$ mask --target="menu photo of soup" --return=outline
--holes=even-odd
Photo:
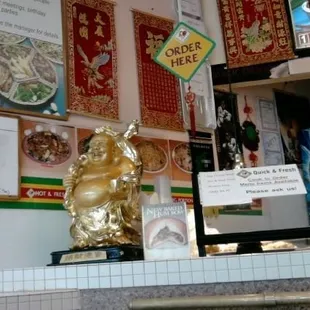
[[[77,128],[77,145],[78,155],[81,155],[87,152],[89,148],[89,143],[92,137],[93,137],[94,131],[90,129],[81,128]]]
[[[171,176],[171,168],[169,160],[169,147],[168,140],[151,138],[136,136],[131,139],[131,141],[137,148],[140,153],[143,164],[143,179],[153,179],[159,175],[166,175]]]
[[[169,140],[170,156],[171,165],[172,173],[172,180],[179,181],[186,181],[191,182],[192,162],[191,154],[190,150],[189,143],[186,142]]]
[[[53,178],[62,178],[66,174],[69,167],[77,157],[76,152],[76,135],[75,128],[25,120],[23,120],[21,124],[22,131],[21,132],[21,161],[22,175],[27,176]]]

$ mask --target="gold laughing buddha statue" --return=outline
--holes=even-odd
[[[79,157],[69,169],[68,175],[64,177],[65,197],[64,205],[72,219],[70,233],[74,241],[72,249],[82,249],[96,247],[123,245],[128,244],[137,246],[140,242],[140,235],[132,226],[131,222],[139,216],[139,210],[138,203],[142,173],[142,163],[138,151],[129,139],[138,133],[139,126],[138,121],[133,121],[129,126],[126,132],[122,134],[115,132],[111,127],[107,126],[96,129],[94,134],[90,141],[88,151]]]

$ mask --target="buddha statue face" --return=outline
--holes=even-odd
[[[88,154],[89,158],[90,161],[95,164],[108,164],[112,162],[113,156],[113,151],[114,143],[113,139],[109,136],[103,133],[94,136],[91,140],[89,146]]]

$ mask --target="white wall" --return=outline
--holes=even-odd
[[[215,65],[222,64],[226,63],[226,58],[225,49],[222,30],[220,21],[219,12],[217,1],[201,0],[204,12],[204,19],[206,26],[208,36],[216,42],[216,46],[214,51],[209,58],[211,65]]]
[[[270,198],[263,199],[263,216],[247,216],[225,215],[221,215],[217,218],[209,218],[205,220],[209,228],[216,228],[221,233],[247,232],[251,231],[285,229],[304,227],[308,227],[309,225],[305,196],[303,195],[299,195],[297,196],[290,196]]]
[[[0,209],[0,240],[1,246],[0,265],[0,269],[18,267],[31,267],[42,266],[51,263],[50,253],[53,251],[67,250],[71,242],[68,229],[70,224],[70,220],[66,212],[62,211],[26,210],[9,210]]]
[[[132,13],[131,9],[137,9],[142,11],[172,19],[177,17],[174,10],[174,0],[158,0],[154,1],[150,0],[115,0],[116,5],[115,10],[117,49],[118,65],[119,96],[120,122],[109,122],[99,119],[75,115],[70,116],[69,120],[65,125],[87,128],[93,128],[106,124],[110,124],[116,129],[124,129],[126,124],[135,119],[140,119],[139,91],[138,86],[138,77],[136,61],[135,44],[133,22]],[[146,128],[141,128],[141,134],[149,136],[168,138],[184,141],[188,140],[186,132],[175,132],[163,130]],[[55,123],[64,124],[63,122],[57,121],[52,121]]]
[[[0,242],[1,246],[0,269],[5,268],[37,266],[42,266],[50,263],[50,252],[67,249],[71,242],[68,232],[70,221],[65,211],[19,210],[2,210],[0,212]],[[175,13],[173,9],[174,0],[115,0],[117,4],[115,8],[116,17],[119,87],[120,115],[121,123],[114,122],[110,124],[117,129],[124,129],[125,124],[136,118],[140,118],[139,101],[134,39],[133,24],[131,9],[136,9],[170,18],[175,18]],[[214,63],[221,63],[223,59],[223,45],[220,39],[216,38],[219,34],[219,22],[210,5],[206,14],[208,31],[211,37],[217,41],[218,48],[214,55]],[[268,218],[262,217],[232,217],[228,216],[223,219],[222,227],[241,227],[245,225],[252,227],[258,223],[265,227]],[[184,132],[172,132],[161,130],[141,128],[141,134],[151,136],[186,141],[188,135]],[[93,128],[108,123],[102,120],[72,115],[66,125],[79,126],[86,128]],[[279,223],[279,216],[275,216],[272,220]],[[212,0],[203,0],[205,6]],[[288,207],[280,203],[281,208]],[[54,123],[64,124],[56,121]],[[294,205],[293,201],[290,205]]]
[[[0,265],[0,269],[4,268],[38,266],[42,266],[50,263],[50,252],[68,249],[71,241],[68,233],[70,221],[65,211],[21,210],[8,210],[0,209],[0,242],[1,246]],[[114,122],[110,124],[117,129],[125,129],[125,123],[140,117],[139,99],[136,62],[134,34],[132,14],[131,10],[132,8],[169,18],[175,18],[175,13],[173,8],[174,0],[116,0],[115,12],[116,17],[118,65],[120,118],[123,122]],[[72,115],[66,125],[88,128],[93,128],[109,123],[102,120]],[[185,132],[172,132],[161,130],[142,128],[140,134],[174,139],[184,141],[188,140]],[[53,121],[54,123],[64,124],[64,122],[57,121]]]

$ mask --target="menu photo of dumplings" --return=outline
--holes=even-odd
[[[170,158],[171,163],[172,175],[172,180],[181,181],[186,181],[191,182],[192,164],[192,159],[189,144],[188,142],[177,141],[169,140],[170,155],[171,159]]]
[[[75,129],[71,127],[55,125],[45,123],[23,120],[21,124],[22,130],[21,135],[22,175],[27,176],[41,177],[58,178],[62,178],[76,157],[76,138]]]
[[[25,114],[32,114],[42,117],[61,119],[65,119],[67,115],[66,108],[65,77],[63,53],[62,45],[56,44],[49,42],[43,41],[13,33],[0,31],[0,102],[1,100],[0,110]]]
[[[171,204],[149,205],[143,206],[142,211],[143,242],[144,250],[144,257],[146,260],[167,259],[173,259],[190,258],[190,247],[187,217],[187,209],[185,203],[169,203]]]
[[[137,136],[139,137],[133,137],[131,141],[137,148],[141,156],[142,161],[143,165],[143,179],[152,179],[156,176],[161,175],[166,175],[171,176],[171,168],[169,158],[169,149],[168,140],[151,138],[143,137]]]

